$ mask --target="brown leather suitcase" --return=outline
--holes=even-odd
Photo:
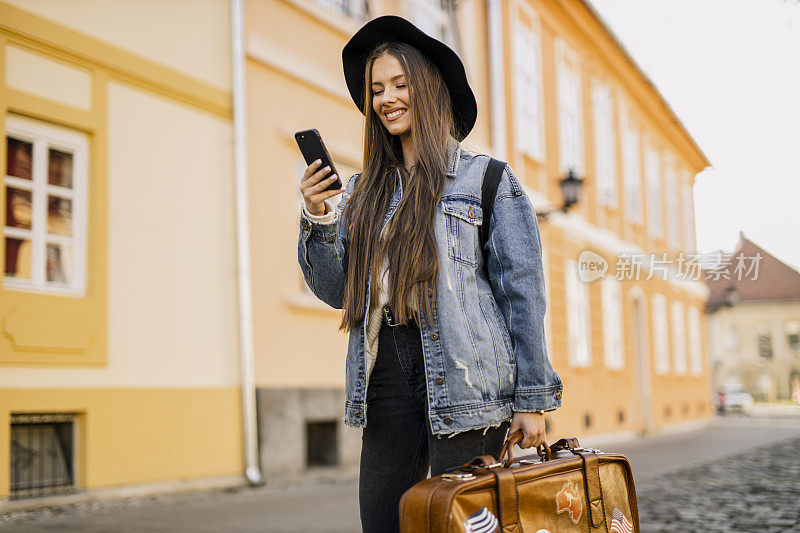
[[[499,461],[489,455],[478,457],[471,462],[416,484],[403,495],[399,505],[401,531],[408,533],[492,533],[554,533],[575,531],[632,533],[639,530],[637,501],[630,463],[624,455],[580,447],[576,438],[562,439],[549,446],[545,444],[537,448],[537,454],[513,458],[512,449],[521,439],[521,433],[516,432],[508,436]]]

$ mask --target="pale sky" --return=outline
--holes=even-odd
[[[800,267],[800,100],[800,0],[589,0],[629,53],[654,84],[711,163],[712,168],[699,174],[694,187],[698,250],[705,253],[717,249],[732,252],[740,230],[751,240],[795,269]]]

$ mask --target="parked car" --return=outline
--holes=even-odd
[[[736,383],[723,385],[717,392],[716,401],[717,412],[721,412],[737,410],[746,413],[750,411],[753,405],[753,398],[743,385]]]

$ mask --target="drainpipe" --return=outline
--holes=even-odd
[[[490,81],[491,101],[491,125],[492,147],[495,158],[506,160],[507,141],[506,136],[506,123],[504,73],[503,35],[502,30],[502,8],[500,0],[487,0],[487,5],[489,36]]]
[[[233,130],[237,249],[237,266],[240,363],[245,462],[245,476],[251,485],[264,485],[264,480],[258,460],[257,425],[255,406],[253,329],[250,266],[248,195],[248,181],[245,102],[245,71],[244,16],[243,0],[231,0],[233,119]]]

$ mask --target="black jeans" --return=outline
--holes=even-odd
[[[426,478],[429,467],[433,476],[443,473],[447,468],[463,464],[480,455],[489,454],[497,457],[501,450],[510,422],[505,422],[497,427],[474,430],[463,432],[451,437],[446,435],[438,437],[432,434],[427,414],[427,393],[420,330],[416,324],[390,326],[384,318],[379,335],[378,355],[370,377],[367,392],[367,424],[363,431],[359,484],[359,504],[363,532],[389,533],[399,530],[399,502],[404,492],[416,483]]]

